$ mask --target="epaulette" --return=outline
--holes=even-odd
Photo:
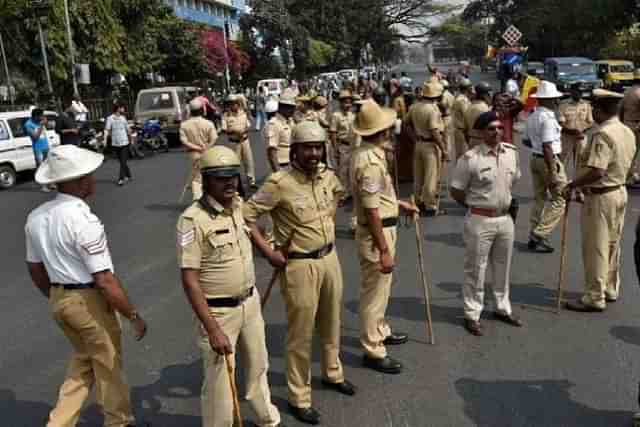
[[[181,217],[188,219],[194,219],[199,213],[203,211],[203,209],[200,205],[198,200],[192,202],[190,206],[182,213]]]
[[[514,145],[509,143],[504,142],[502,143],[503,147],[511,149],[516,151],[520,150],[518,149],[520,148]]]

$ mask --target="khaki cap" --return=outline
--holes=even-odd
[[[325,142],[327,137],[326,132],[318,122],[314,120],[304,120],[294,127],[292,134],[292,144],[301,143],[312,143]]]
[[[204,175],[220,177],[230,177],[240,175],[240,162],[238,157],[232,149],[219,145],[208,149],[203,154],[200,163],[201,174]]]
[[[444,87],[436,81],[431,81],[423,86],[422,93],[423,98],[437,98],[442,96],[444,91]]]
[[[340,100],[347,99],[353,99],[353,96],[351,92],[347,90],[341,90],[339,93],[338,99]]]
[[[296,102],[295,98],[288,95],[288,94],[284,94],[279,98],[278,103],[281,105],[285,105],[294,107],[296,106]]]
[[[387,108],[381,108],[377,103],[372,100],[364,100],[361,105],[360,112],[358,113],[356,122],[353,129],[356,134],[363,136],[370,136],[390,128],[395,125],[397,114],[395,110]]]
[[[324,107],[328,105],[328,101],[325,97],[321,96],[316,96],[313,100],[314,104],[315,104],[321,107]]]

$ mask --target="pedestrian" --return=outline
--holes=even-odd
[[[567,183],[567,179],[564,166],[559,157],[562,151],[561,140],[561,128],[555,116],[559,100],[563,95],[552,82],[541,81],[535,96],[539,107],[528,117],[526,126],[525,139],[531,141],[532,153],[530,160],[530,167],[532,176],[535,204],[530,217],[530,230],[528,248],[533,251],[541,253],[550,253],[554,251],[548,239],[562,217],[565,207],[565,200],[563,196],[563,190]],[[548,192],[551,198],[546,202]]]
[[[636,143],[640,144],[640,69],[636,69],[634,75],[633,86],[626,91],[621,105],[620,114],[620,118],[623,123],[634,131],[636,138]],[[637,150],[627,183],[629,185],[633,185],[640,184],[640,150]]]
[[[116,312],[131,322],[137,339],[141,340],[146,334],[147,326],[135,307],[129,300],[119,280],[113,273],[113,265],[104,226],[91,211],[85,200],[94,195],[96,186],[93,174],[103,162],[103,155],[71,145],[63,145],[54,148],[36,173],[36,181],[43,185],[57,184],[59,193],[56,198],[41,205],[30,213],[25,227],[26,239],[26,259],[31,279],[40,292],[47,298],[54,319],[70,342],[73,352],[65,380],[61,387],[57,403],[49,416],[47,427],[76,426],[83,405],[92,387],[96,386],[96,400],[104,415],[104,425],[119,427],[135,426],[128,387],[125,382],[122,363],[121,324]]]
[[[268,379],[268,356],[259,293],[255,285],[255,270],[251,242],[246,231],[242,212],[243,202],[238,193],[240,182],[240,161],[232,150],[223,146],[216,146],[204,151],[200,163],[204,193],[204,197],[187,208],[180,217],[177,227],[177,240],[178,258],[184,291],[197,319],[197,343],[202,353],[204,378],[201,396],[203,427],[232,427],[234,423],[234,402],[225,364],[225,355],[232,355],[234,361],[238,346],[242,349],[243,364],[245,368],[246,399],[259,418],[258,425],[267,426],[280,426],[280,415],[278,409],[272,404]]]
[[[194,99],[189,103],[190,113],[190,118],[181,123],[179,132],[181,144],[185,147],[189,155],[190,161],[190,173],[187,186],[190,182],[193,200],[198,200],[203,196],[202,187],[202,180],[200,170],[200,160],[204,152],[216,143],[218,136],[215,125],[204,117],[204,105],[200,99]]]
[[[454,140],[456,161],[468,150],[468,145],[466,140],[465,125],[465,118],[466,112],[470,105],[474,94],[473,86],[470,80],[466,78],[461,78],[459,85],[460,92],[455,99],[452,109],[452,125],[454,128]]]
[[[290,163],[290,155],[291,135],[294,124],[292,118],[296,107],[296,103],[293,97],[282,96],[277,103],[277,111],[274,117],[271,118],[265,128],[265,141],[267,148],[267,157],[272,171],[276,172],[281,169],[289,167]]]
[[[503,127],[496,111],[481,113],[474,127],[484,133],[484,142],[467,151],[457,162],[451,185],[451,195],[458,203],[467,208],[463,231],[465,245],[464,268],[465,278],[463,287],[464,317],[465,328],[472,334],[478,336],[483,335],[480,319],[484,306],[485,280],[487,267],[491,267],[493,280],[491,287],[496,307],[494,318],[516,327],[522,326],[522,322],[513,314],[509,296],[510,288],[510,272],[514,241],[515,218],[510,215],[510,208],[513,202],[512,189],[521,176],[519,164],[519,154],[515,146],[502,141]]]
[[[560,156],[566,171],[572,166],[574,170],[574,178],[577,177],[578,169],[578,160],[586,145],[586,133],[594,124],[591,102],[582,99],[582,92],[581,88],[582,82],[576,82],[571,85],[571,98],[564,102],[560,103],[558,115],[558,119],[559,123],[562,128],[561,133],[562,151]],[[576,200],[580,201],[584,201],[584,195],[579,191],[575,191]]]
[[[256,116],[255,131],[257,132],[262,129],[263,123],[266,124],[267,120],[265,110],[267,99],[265,91],[265,86],[260,86],[256,98]]]
[[[393,178],[389,172],[385,154],[384,146],[391,139],[397,116],[395,110],[383,108],[373,101],[364,101],[353,131],[362,137],[362,144],[353,154],[350,180],[352,187],[358,224],[356,235],[361,271],[360,302],[359,312],[360,320],[360,340],[364,351],[363,366],[388,374],[399,374],[402,369],[402,363],[388,356],[386,346],[404,344],[408,339],[406,334],[393,331],[385,318],[385,314],[391,292],[392,274],[396,249],[399,209],[402,208],[410,214],[418,211],[417,207],[409,203],[397,200]]]
[[[34,108],[31,112],[31,117],[24,123],[24,132],[30,137],[36,166],[37,169],[47,157],[49,152],[49,147],[47,129],[48,119],[43,110],[39,108]],[[43,185],[40,189],[44,192],[49,192],[52,188],[47,185]]]
[[[480,131],[473,128],[477,119],[481,114],[490,110],[491,109],[492,95],[492,88],[487,82],[481,82],[474,87],[475,96],[470,105],[467,109],[465,115],[465,132],[467,144],[467,149],[471,149],[476,145],[483,143],[484,140],[483,133]]]
[[[440,109],[438,105],[442,99],[443,89],[442,85],[436,81],[430,81],[423,86],[422,93],[422,102],[412,105],[409,111],[407,121],[415,140],[414,165],[414,190],[418,206],[423,215],[431,217],[447,213],[439,208],[439,197],[438,184],[443,163],[449,160],[447,147],[444,137],[444,125]]]
[[[244,216],[250,228],[253,241],[274,267],[284,269],[281,289],[287,312],[287,329],[286,352],[288,396],[289,406],[294,416],[300,421],[311,424],[319,424],[320,414],[312,405],[310,380],[311,375],[312,335],[317,323],[320,336],[322,380],[324,386],[345,395],[352,396],[357,392],[355,386],[345,379],[342,364],[339,357],[340,347],[343,282],[341,267],[335,247],[335,217],[337,206],[343,195],[343,188],[334,173],[321,162],[327,134],[316,121],[304,121],[294,128],[292,139],[292,164],[290,168],[272,174],[244,207]],[[271,213],[279,249],[272,249],[255,223],[264,213]]]
[[[106,120],[104,135],[104,146],[107,146],[107,141],[111,135],[111,145],[116,154],[120,164],[119,177],[117,183],[120,187],[132,179],[131,171],[127,162],[129,155],[129,145],[131,142],[131,129],[125,115],[126,112],[124,104],[119,103],[115,103],[113,107],[113,113]]]
[[[74,109],[71,101],[67,103],[67,107],[58,117],[56,121],[56,131],[59,135],[61,140],[61,144],[66,145],[70,144],[78,146],[80,143],[80,130],[76,120]]]
[[[251,188],[257,188],[255,180],[255,165],[249,137],[250,122],[247,113],[242,107],[242,95],[230,95],[227,99],[229,106],[229,110],[224,113],[221,128],[221,132],[227,135],[228,140],[233,146],[233,150],[239,158],[243,166],[248,181]]]
[[[597,125],[580,159],[580,175],[567,185],[565,196],[569,198],[572,192],[581,188],[586,196],[581,212],[582,254],[585,271],[585,295],[577,302],[568,302],[566,307],[570,310],[586,312],[602,312],[608,303],[618,301],[620,286],[621,242],[623,234],[624,220],[628,197],[625,185],[636,151],[636,142],[634,132],[620,121],[617,115],[620,102],[624,96],[620,94],[596,88],[593,92],[593,114]]]

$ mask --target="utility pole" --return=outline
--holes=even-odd
[[[11,78],[9,71],[7,59],[3,39],[2,33],[0,30],[0,50],[2,55],[7,84],[10,100],[12,105],[15,103],[14,94]]]
[[[44,64],[45,72],[48,88],[49,94],[52,95],[53,93],[53,89],[50,72],[49,67],[48,59],[44,37],[42,29],[41,21],[40,16],[36,18],[37,23],[41,48]]]
[[[227,17],[225,11],[223,30],[223,36],[225,52],[225,85],[227,93],[230,93],[230,74],[229,67],[230,57],[228,47],[227,34],[228,22]]]
[[[71,66],[71,72],[73,87],[73,93],[75,97],[79,97],[79,92],[78,87],[75,70],[75,61],[74,48],[71,30],[69,12],[68,4],[68,0],[64,0],[63,5],[64,3],[65,22],[66,26],[69,49],[70,58]]]

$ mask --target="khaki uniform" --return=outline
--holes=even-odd
[[[484,139],[482,131],[474,129],[474,125],[478,117],[483,113],[490,111],[490,108],[484,100],[473,100],[465,112],[465,132],[467,136],[467,142],[468,146],[467,149],[471,149],[476,145],[483,143]]]
[[[474,321],[479,321],[484,305],[485,278],[487,267],[491,266],[493,281],[491,288],[495,300],[497,312],[504,315],[511,315],[511,305],[509,297],[509,280],[514,241],[514,223],[508,211],[512,198],[511,190],[521,175],[516,147],[510,144],[502,143],[493,149],[483,143],[467,151],[458,161],[452,181],[451,187],[465,192],[466,197],[465,201],[469,208],[464,224],[463,238],[466,246],[464,264],[465,279],[463,293],[465,318]]]
[[[294,114],[293,119],[296,124],[306,120],[317,121],[318,119],[316,112],[310,109],[305,113],[300,112],[302,111],[296,110]]]
[[[581,164],[586,167],[580,170],[580,175],[584,174],[589,167],[605,170],[607,174],[600,181],[584,189],[586,197],[581,213],[582,247],[583,263],[585,267],[585,295],[582,300],[583,304],[605,308],[605,298],[614,300],[618,299],[620,283],[619,271],[621,254],[620,244],[622,237],[627,200],[627,194],[625,183],[636,152],[636,143],[633,131],[621,123],[618,118],[612,118],[596,128],[583,153]]]
[[[205,149],[211,148],[216,143],[218,136],[215,126],[212,122],[202,117],[193,117],[182,123],[180,127],[180,139],[182,143],[186,142],[203,147]],[[202,195],[202,180],[200,172],[200,164],[201,152],[189,150],[189,155],[191,163],[191,169],[189,181],[191,185],[193,200],[198,200]]]
[[[635,85],[626,92],[621,105],[621,118],[623,119],[623,123],[627,126],[634,132],[636,139],[636,144],[640,144],[640,85]],[[640,175],[640,155],[639,157],[640,150],[637,150],[630,172],[630,174]]]
[[[287,333],[286,348],[288,399],[293,406],[303,408],[311,407],[311,364],[313,332],[317,321],[320,336],[322,377],[329,382],[340,383],[344,381],[343,367],[339,357],[343,284],[341,268],[334,245],[335,237],[335,215],[338,201],[343,197],[344,190],[334,173],[322,164],[314,178],[309,177],[295,167],[272,174],[245,206],[244,215],[247,223],[255,223],[262,214],[271,213],[277,242],[281,245],[289,244],[289,257],[281,289],[287,312]],[[313,255],[315,251],[321,251],[314,259]]]
[[[594,122],[591,104],[583,100],[577,102],[570,100],[560,104],[559,111],[559,123],[562,127],[562,152],[560,156],[565,166],[565,170],[568,170],[571,162],[575,170],[577,168],[576,164],[581,152],[584,148],[586,144],[585,131],[593,126]],[[577,135],[582,133],[582,137]]]
[[[406,102],[405,104],[404,96],[402,95],[398,95],[392,99],[391,106],[396,112],[397,114],[397,118],[403,121],[406,119],[407,111]]]
[[[320,110],[315,110],[314,112],[316,119],[323,129],[327,130],[327,133],[330,126],[330,118],[328,114],[328,109],[326,107]],[[334,151],[329,138],[327,136],[327,140],[325,146],[325,151],[326,163],[330,168],[335,169],[335,156]]]
[[[248,133],[250,128],[250,124],[246,111],[240,110],[236,113],[228,112],[224,113],[222,121],[222,130],[228,134],[228,139],[233,145],[232,147],[242,164],[246,175],[250,184],[255,184],[255,169],[254,160],[251,148]]]
[[[434,136],[435,132],[444,133],[444,125],[439,107],[435,102],[424,101],[412,107],[409,113],[408,120],[415,132],[416,138],[414,161],[415,191],[417,204],[424,204],[427,209],[437,210],[439,206],[438,184],[442,165],[442,154],[440,148],[436,144]]]
[[[391,333],[391,329],[385,318],[385,314],[390,295],[393,275],[380,273],[380,255],[367,225],[366,209],[378,209],[381,219],[398,218],[399,209],[392,178],[387,169],[384,149],[380,146],[364,142],[361,147],[355,151],[352,164],[351,179],[358,222],[356,237],[358,244],[361,272],[360,305],[359,311],[360,317],[361,343],[366,354],[373,358],[384,358],[387,354],[383,342]],[[395,258],[397,235],[396,225],[382,228],[391,256]]]
[[[466,112],[471,103],[468,97],[464,94],[459,94],[455,99],[452,109],[452,125],[454,129],[454,139],[456,159],[458,159],[467,151],[468,147],[466,139],[466,131],[465,118]]]
[[[453,137],[454,133],[452,125],[452,108],[455,101],[455,98],[449,90],[445,88],[440,104],[441,111],[444,128],[443,136],[447,152],[447,158],[451,159],[453,148]],[[440,193],[446,197],[448,193],[448,162],[441,163],[441,169],[440,173],[442,177],[438,180],[441,184]]]
[[[276,113],[276,115],[270,119],[265,129],[265,137],[267,149],[274,148],[277,150],[277,159],[281,167],[285,167],[289,165],[290,161],[290,151],[292,127],[292,122],[284,117],[280,113]]]
[[[209,212],[199,203],[194,203],[182,214],[178,222],[178,260],[180,268],[198,270],[200,274],[200,284],[205,298],[213,301],[217,298],[247,297],[245,301],[236,307],[210,307],[210,312],[229,339],[234,350],[239,343],[245,369],[246,393],[245,397],[257,414],[260,426],[278,426],[280,421],[280,414],[272,402],[267,378],[268,360],[265,336],[265,326],[261,311],[260,300],[255,284],[255,277],[252,248],[242,214],[242,200],[238,197],[234,202],[232,209],[227,210],[215,200],[206,196],[213,211]],[[207,334],[201,323],[197,321],[197,342],[202,352],[204,377],[201,395],[203,427],[232,427],[234,423],[233,402],[224,358],[212,350]]]
[[[336,134],[337,145],[334,149],[336,154],[337,174],[344,189],[346,197],[351,197],[351,186],[349,180],[350,175],[349,171],[349,167],[351,163],[351,157],[356,145],[356,139],[353,131],[353,127],[356,117],[354,113],[350,111],[346,113],[339,111],[335,111],[331,116],[329,132]]]

